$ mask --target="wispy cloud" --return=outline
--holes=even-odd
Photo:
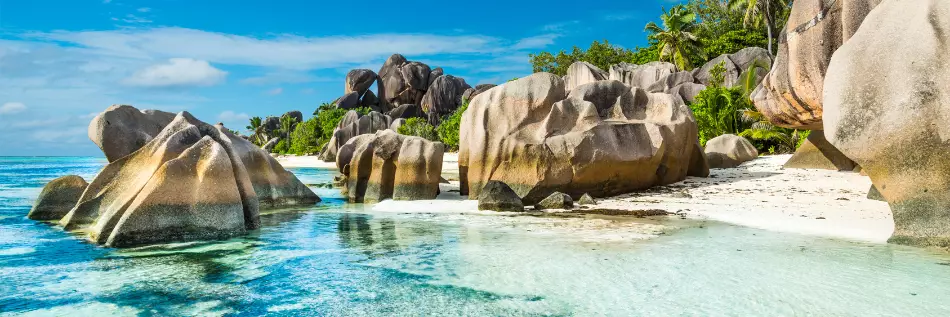
[[[131,86],[154,87],[176,87],[199,86],[213,86],[223,81],[228,73],[212,66],[206,61],[197,60],[188,58],[173,58],[164,63],[150,66],[135,73],[130,77],[126,78],[123,83]]]
[[[0,105],[0,114],[13,114],[23,112],[26,108],[25,104],[18,102],[8,102]]]
[[[279,87],[267,91],[267,94],[270,95],[278,95],[283,93],[283,88]]]
[[[246,78],[239,81],[243,84],[256,85],[264,85],[305,83],[312,82],[322,81],[343,80],[338,78],[337,79],[317,77],[303,71],[284,70],[271,71],[260,76]]]
[[[553,44],[554,40],[561,36],[559,34],[552,33],[550,34],[545,34],[526,38],[519,40],[516,44],[512,46],[512,49],[517,50],[542,48],[547,46]]]
[[[137,11],[139,12],[146,13],[151,11],[151,8],[147,7],[141,7],[143,8],[138,8]]]

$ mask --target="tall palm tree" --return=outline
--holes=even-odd
[[[259,146],[264,146],[262,145],[267,141],[263,139],[267,138],[266,137],[264,131],[263,121],[261,117],[250,117],[250,124],[246,128],[251,135],[251,142]]]
[[[287,141],[288,145],[290,142],[290,136],[293,130],[298,122],[297,118],[287,115],[283,115],[280,119],[279,136]]]
[[[690,12],[684,5],[679,5],[672,8],[667,12],[664,8],[664,13],[661,18],[663,24],[662,28],[654,22],[649,22],[646,26],[644,30],[650,33],[649,37],[659,42],[661,46],[660,59],[665,61],[669,61],[676,65],[680,70],[687,70],[692,68],[689,57],[695,54],[702,56],[706,54],[702,50],[698,37],[693,32],[697,26],[695,13]]]
[[[773,44],[774,38],[773,32],[777,30],[778,26],[779,16],[785,12],[789,6],[788,0],[729,0],[728,7],[733,10],[740,10],[745,11],[744,25],[748,26],[754,26],[758,27],[764,21],[767,32],[768,40],[768,50],[771,56],[775,55]]]

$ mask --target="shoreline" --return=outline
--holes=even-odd
[[[894,230],[893,218],[888,203],[865,198],[871,185],[870,179],[857,173],[822,170],[782,169],[783,165],[792,155],[762,156],[733,169],[712,169],[710,178],[689,177],[680,183],[656,187],[640,192],[599,199],[596,208],[627,210],[661,209],[689,219],[718,221],[729,224],[773,231],[875,243],[886,243]],[[445,153],[442,175],[452,184],[441,184],[442,194],[435,200],[406,202],[388,200],[372,206],[372,210],[382,212],[404,212],[408,210],[427,210],[431,213],[461,213],[486,214],[478,209],[474,200],[464,200],[454,190],[458,189],[457,153]],[[283,156],[276,159],[286,167],[335,168],[335,164],[322,162],[314,156],[297,157]]]

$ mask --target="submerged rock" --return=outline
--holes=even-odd
[[[537,73],[492,89],[475,97],[463,115],[461,123],[459,161],[462,192],[477,196],[488,181],[497,180],[506,183],[530,205],[557,191],[577,196],[589,192],[599,196],[611,196],[649,187],[677,182],[689,175],[702,175],[709,172],[693,169],[693,156],[703,156],[698,149],[697,127],[690,111],[678,96],[661,93],[649,93],[639,88],[632,88],[616,81],[601,81],[579,86],[565,96],[564,83],[560,78],[548,73]]]
[[[560,192],[555,192],[535,205],[535,209],[541,210],[542,209],[569,209],[573,208],[574,203],[572,198],[568,195]]]
[[[212,126],[197,119],[183,111],[154,138],[132,154],[108,164],[90,184],[76,204],[60,222],[68,231],[87,227],[93,242],[116,247],[226,237],[240,234],[260,226],[259,209],[301,205],[311,205],[321,199],[264,151],[219,125]]]
[[[478,210],[485,210],[505,212],[524,212],[524,205],[520,197],[505,183],[498,181],[488,181],[478,195]]]
[[[950,52],[950,2],[934,0],[915,1],[911,7],[905,1],[883,0],[866,18],[860,28],[833,56],[824,83],[824,130],[828,141],[863,168],[891,207],[896,228],[890,241],[903,244],[950,248],[950,175],[950,169],[947,116],[950,111]]]
[[[420,200],[435,199],[438,194],[444,147],[442,143],[429,141],[418,137],[400,135],[391,130],[383,130],[372,135],[366,134],[352,139],[340,149],[336,164],[345,178],[346,188],[343,192],[351,202],[378,202],[386,199],[403,200]]]
[[[62,219],[76,204],[88,184],[82,177],[74,175],[69,175],[54,179],[45,185],[29,213],[27,217],[33,220],[49,221]]]
[[[745,138],[730,134],[725,134],[709,140],[706,144],[705,153],[710,168],[735,168],[745,162],[752,161],[758,157],[758,153],[755,147]]]

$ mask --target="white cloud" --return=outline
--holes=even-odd
[[[323,81],[344,80],[339,78],[335,79],[327,78],[322,78],[311,75],[305,72],[282,70],[278,71],[270,72],[261,76],[245,78],[239,81],[244,84],[257,85],[288,84],[313,82],[318,81]]]
[[[279,88],[270,89],[272,90],[267,91],[267,94],[272,95],[278,95],[283,93],[283,88],[277,87]]]
[[[139,12],[146,13],[151,11],[151,8],[145,7],[141,7],[143,8],[138,8],[137,11]]]
[[[233,111],[228,110],[223,112],[218,115],[218,120],[225,122],[230,121],[240,121],[247,120],[250,118],[248,114],[244,113],[236,113]]]
[[[553,44],[554,40],[561,36],[558,34],[545,34],[541,35],[535,36],[522,39],[515,44],[512,49],[516,50],[527,49],[531,49],[542,48],[547,46]]]
[[[21,112],[27,109],[26,108],[25,104],[18,102],[7,102],[0,106],[0,114],[13,114]]]
[[[129,23],[141,24],[145,24],[153,22],[154,21],[141,17],[137,16],[133,14],[128,14],[124,17],[126,18],[120,19],[124,22]],[[113,18],[113,20],[118,20],[114,18]]]
[[[206,61],[198,60],[187,58],[171,58],[167,63],[150,66],[137,72],[123,81],[124,84],[133,86],[154,87],[174,87],[197,86],[213,86],[223,81],[228,73],[212,66]]]

